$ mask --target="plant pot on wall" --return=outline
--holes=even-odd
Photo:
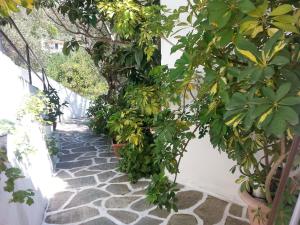
[[[120,149],[126,145],[127,144],[120,144],[114,143],[113,142],[112,147],[115,157],[120,158]]]
[[[266,225],[268,221],[267,216],[271,209],[268,207],[264,201],[254,197],[249,194],[248,192],[244,191],[242,192],[240,192],[240,196],[243,201],[245,202],[248,207],[248,213],[250,224],[251,225]]]

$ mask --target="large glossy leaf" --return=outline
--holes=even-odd
[[[237,2],[239,10],[244,13],[249,13],[251,11],[255,10],[256,8],[254,4],[253,5],[252,1],[248,0],[238,0],[238,2]]]
[[[286,4],[282,4],[284,5],[281,5],[274,9],[272,11],[270,14],[272,16],[277,16],[286,14],[292,11],[293,9],[292,5]]]
[[[267,132],[270,134],[274,134],[275,136],[280,137],[282,136],[287,127],[287,124],[285,120],[280,113],[275,113],[275,114],[270,124],[267,128]]]
[[[280,105],[282,105],[291,106],[300,104],[300,96],[292,96],[284,98],[280,101]]]
[[[274,91],[270,88],[268,87],[264,87],[263,89],[262,87],[262,91],[264,95],[265,96],[273,101],[277,100],[276,99],[276,95]]]
[[[283,36],[283,32],[281,31],[276,32],[267,42],[266,42],[264,47],[263,50],[264,51],[266,56],[271,55],[269,54],[273,51],[276,44]]]
[[[253,17],[262,17],[265,13],[269,5],[269,4],[268,0],[264,0],[263,4],[259,5],[257,8],[247,14]]]
[[[244,95],[240,93],[235,93],[232,97],[229,103],[226,107],[227,110],[232,110],[237,108],[241,108],[245,106],[247,103],[247,97]]]
[[[259,58],[259,51],[257,50],[257,46],[248,40],[244,38],[241,36],[239,36],[237,40],[236,44],[238,51],[246,57],[253,62],[258,62],[257,58]]]
[[[276,93],[276,96],[275,101],[279,101],[280,100],[287,95],[288,91],[289,92],[291,88],[291,83],[285,83],[281,85],[278,89]]]
[[[286,106],[283,106],[278,108],[277,114],[281,116],[281,119],[286,120],[289,124],[294,125],[298,124],[299,123],[299,119],[298,115],[295,110],[290,107]]]
[[[290,63],[290,59],[284,56],[279,56],[281,55],[277,56],[269,63],[275,65],[282,66],[286,65]]]
[[[225,1],[221,0],[210,0],[208,4],[208,8],[209,20],[210,24],[218,28],[221,28],[225,26],[229,21],[231,17],[231,12],[228,6]]]

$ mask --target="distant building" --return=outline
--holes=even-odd
[[[64,41],[52,39],[50,40],[43,40],[42,43],[42,50],[46,52],[53,53],[58,53],[62,52],[63,47],[64,43]]]

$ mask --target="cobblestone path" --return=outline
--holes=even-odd
[[[110,145],[106,138],[93,135],[84,124],[74,122],[73,124],[65,124],[60,127],[59,133],[62,150],[60,154],[60,160],[56,167],[57,170],[56,177],[62,180],[66,183],[66,187],[63,191],[56,193],[50,201],[44,220],[44,225],[52,224],[93,225],[121,225],[125,224],[136,225],[248,225],[246,217],[246,209],[242,207],[219,199],[208,195],[199,191],[193,190],[183,186],[178,194],[178,205],[179,211],[176,213],[169,213],[166,211],[157,209],[155,206],[148,204],[145,200],[145,189],[148,183],[148,180],[142,180],[135,184],[130,184],[127,178],[127,176],[117,171],[117,160],[110,151]]]

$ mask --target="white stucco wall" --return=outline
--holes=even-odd
[[[32,86],[27,83],[29,82],[28,71],[20,67],[16,66],[10,58],[0,52],[0,102],[1,106],[0,115],[0,119],[5,118],[14,120],[17,112],[25,96],[31,91],[28,90],[35,87],[40,90],[43,90],[43,83],[39,80],[35,74],[32,74]],[[50,83],[52,87],[56,89],[60,98],[61,102],[67,101],[69,103],[68,107],[63,107],[63,112],[62,119],[67,120],[67,119],[85,117],[87,108],[89,107],[89,100],[79,95],[50,78],[48,78]]]
[[[7,153],[10,165],[21,169],[25,177],[16,181],[16,190],[24,190],[28,188],[32,189],[35,193],[33,205],[29,206],[25,204],[13,203],[8,203],[11,197],[9,193],[5,192],[3,188],[6,178],[2,173],[0,176],[0,225],[41,225],[48,200],[56,190],[66,185],[52,176],[53,169],[52,165],[45,142],[45,135],[43,127],[39,124],[26,117],[20,121],[16,121],[16,116],[23,104],[26,97],[37,92],[38,89],[42,91],[43,87],[42,82],[34,75],[32,75],[33,85],[28,84],[28,75],[27,70],[21,68],[15,65],[12,60],[0,52],[0,120],[6,119],[16,123],[16,133],[8,136]],[[77,118],[84,117],[89,104],[88,100],[75,93],[52,80],[50,80],[51,85],[57,90],[61,100],[69,102],[69,107],[63,108],[63,119]],[[33,151],[23,157],[22,160],[16,158],[15,152],[18,148],[18,143],[22,142],[22,137],[26,134]]]
[[[180,167],[180,173],[178,177],[178,182],[204,191],[208,193],[226,200],[238,203],[243,204],[238,195],[239,185],[235,184],[235,180],[238,178],[238,174],[231,174],[229,170],[234,165],[233,161],[228,159],[226,155],[213,148],[211,144],[208,136],[200,140],[196,139],[192,140],[188,146],[187,151],[184,155]],[[161,51],[162,57],[162,64],[173,68],[175,62],[181,54],[180,52],[171,55],[170,52],[172,45],[162,39]],[[161,4],[166,5],[171,9],[175,9],[182,5],[186,5],[186,0],[161,0]],[[176,43],[176,38],[168,38],[172,43]],[[180,31],[180,35],[187,34],[188,30]]]

